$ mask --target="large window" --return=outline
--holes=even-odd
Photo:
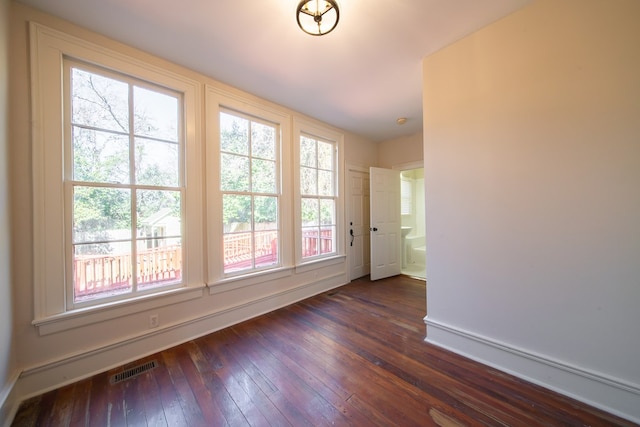
[[[299,140],[300,168],[300,200],[302,252],[302,259],[332,255],[337,253],[337,204],[338,200],[337,181],[337,150],[336,143],[308,134],[302,133]]]
[[[180,94],[147,83],[73,61],[65,61],[65,75],[68,86],[66,101],[66,145],[69,155],[65,163],[65,190],[69,204],[66,217],[71,235],[67,242],[67,250],[70,255],[69,295],[72,305],[85,304],[94,300],[115,299],[181,283],[182,265],[182,216],[183,182],[181,165],[183,161],[182,103]]]
[[[33,146],[35,324],[42,335],[135,313],[143,306],[149,308],[200,297],[204,286],[203,179],[201,129],[201,82],[37,24],[30,24],[32,96]]]
[[[226,110],[219,113],[220,133],[220,189],[222,194],[223,266],[225,274],[237,274],[253,270],[263,269],[279,265],[279,186],[279,133],[277,125],[233,111]]]

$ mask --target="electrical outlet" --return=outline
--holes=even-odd
[[[159,326],[159,319],[158,314],[153,314],[149,316],[149,328],[155,328]]]

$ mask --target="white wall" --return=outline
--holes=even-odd
[[[526,8],[424,59],[424,137],[427,231],[428,313],[427,340],[511,371],[639,422],[640,416],[640,137],[640,2],[633,0],[538,0]]]
[[[9,141],[8,118],[9,110],[8,106],[9,76],[8,56],[9,46],[9,0],[0,0],[0,237],[0,289],[0,424],[8,415],[9,404],[5,408],[5,403],[8,399],[17,373],[14,361],[12,340],[13,334],[12,284],[11,253],[10,248],[11,244],[10,209],[9,164],[8,151]]]
[[[377,144],[377,148],[378,166],[382,168],[391,168],[407,164],[419,162],[423,161],[422,142],[422,133],[420,133],[381,142]]]
[[[31,322],[34,318],[32,220],[33,222],[31,143],[30,134],[28,21],[34,21],[178,74],[222,89],[251,102],[257,102],[298,117],[301,115],[156,57],[144,53],[20,4],[12,2],[11,7],[11,118],[10,159],[13,166],[10,180],[13,192],[12,207],[12,229],[17,237],[13,246],[15,333],[14,348],[22,374],[13,392],[21,397],[32,395],[105,369],[176,344],[348,282],[348,271],[344,258],[283,272],[267,281],[263,276],[210,288],[203,287],[201,297],[168,305],[160,298],[137,305],[134,313],[119,318],[88,324],[84,322],[79,327],[41,336]],[[347,148],[345,162],[359,162],[366,166],[375,161],[376,145],[345,132],[344,143]],[[5,337],[3,328],[0,337],[0,362],[7,358],[9,334]],[[151,313],[159,315],[160,328],[149,330],[149,317]],[[4,276],[0,276],[0,305],[10,298],[4,298]],[[10,316],[10,310],[1,310],[0,321],[5,328],[4,316]],[[0,177],[0,198],[3,191],[5,181]],[[6,227],[6,223],[0,220],[0,227]],[[349,159],[352,154],[358,159]]]

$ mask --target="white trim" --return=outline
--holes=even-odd
[[[200,298],[204,295],[204,286],[197,288],[181,288],[122,301],[71,311],[35,320],[31,323],[36,326],[40,335],[46,335],[105,321],[149,310],[155,309],[190,300]]]
[[[202,112],[202,85],[197,81],[31,21],[30,26],[31,68],[33,172],[34,236],[34,325],[46,325],[49,319],[57,323],[54,332],[65,328],[65,322],[58,322],[58,316],[72,312],[80,314],[89,313],[90,309],[73,309],[66,304],[65,291],[65,275],[70,274],[64,263],[65,237],[63,175],[63,158],[62,64],[66,56],[112,70],[180,92],[183,96],[184,131],[186,152],[184,169],[187,186],[184,204],[185,220],[183,224],[183,288],[200,289],[204,286],[203,215],[203,157],[201,116]],[[97,316],[104,320],[118,316],[106,317],[102,307],[95,308],[103,312]],[[67,322],[68,327],[75,327],[76,322]],[[41,333],[49,333],[46,328]]]
[[[291,173],[289,169],[291,145],[291,116],[264,103],[239,96],[211,85],[205,85],[206,160],[207,204],[206,209],[207,217],[207,245],[208,249],[207,276],[210,286],[246,279],[251,283],[252,277],[262,275],[269,281],[269,274],[284,268],[291,267],[293,263],[291,244],[291,230],[286,224],[290,223],[291,209]],[[280,130],[279,155],[278,161],[279,169],[279,223],[278,230],[280,234],[280,267],[251,272],[228,277],[224,275],[223,259],[220,255],[220,246],[223,239],[221,227],[222,219],[220,180],[220,134],[219,113],[222,108],[226,108],[277,124]]]
[[[293,116],[293,135],[292,139],[293,149],[293,196],[294,204],[293,208],[294,216],[293,222],[295,230],[294,236],[295,260],[296,266],[308,264],[315,261],[342,256],[346,258],[345,235],[346,226],[345,197],[345,174],[344,135],[328,127],[301,117]],[[301,209],[300,202],[301,198],[300,185],[300,136],[304,133],[335,143],[336,149],[336,169],[335,173],[337,178],[336,187],[336,251],[331,254],[318,256],[308,260],[302,258]]]
[[[400,171],[416,169],[424,168],[424,161],[420,160],[421,161],[417,161],[407,162],[392,166],[392,168],[390,169],[396,170],[400,170]]]
[[[640,424],[640,386],[599,372],[572,365],[545,355],[541,355],[467,330],[432,319],[428,316],[424,318],[427,328],[426,342],[441,347],[559,393]]]
[[[20,401],[17,395],[17,389],[16,385],[20,376],[20,372],[18,371],[13,374],[8,381],[0,391],[0,420],[3,420],[3,427],[10,427],[19,408]]]
[[[32,397],[136,360],[191,340],[278,309],[318,294],[344,285],[344,274],[342,272],[305,283],[294,288],[274,293],[267,296],[237,304],[202,316],[189,319],[173,324],[168,324],[158,329],[132,335],[109,344],[84,351],[77,352],[55,360],[25,369],[21,375],[16,386],[21,401]]]

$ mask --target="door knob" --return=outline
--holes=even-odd
[[[371,230],[369,231],[378,231],[378,228],[374,227],[369,229]]]

